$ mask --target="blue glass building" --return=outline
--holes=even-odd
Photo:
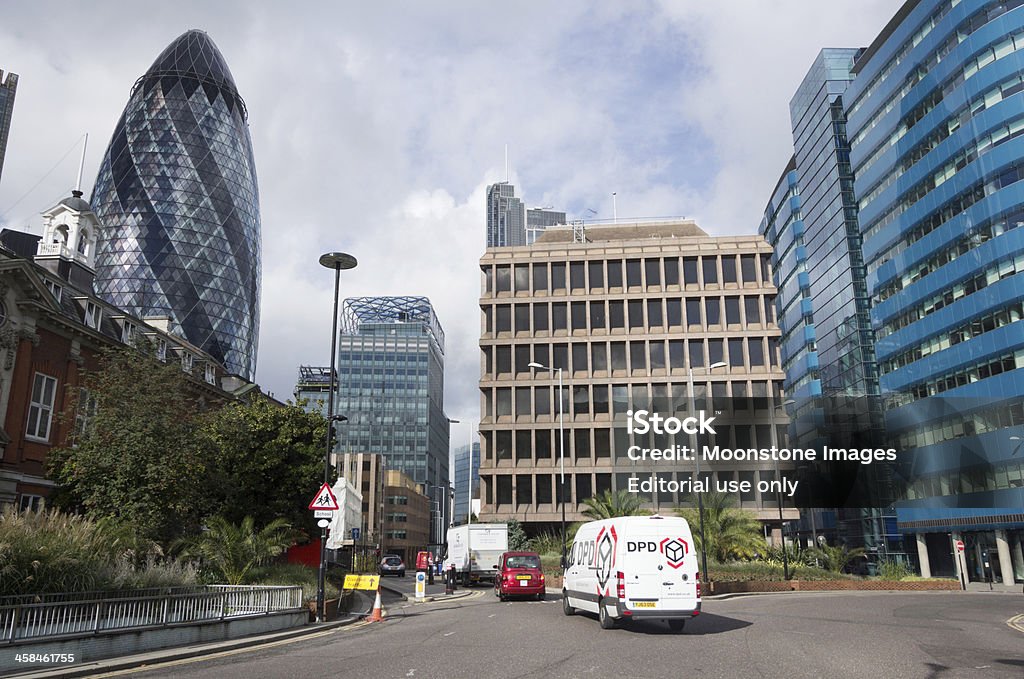
[[[255,372],[259,323],[261,251],[258,187],[245,106],[223,56],[206,33],[191,29],[168,46],[135,84],[103,158],[90,203],[103,226],[97,243],[95,290],[101,298],[140,317],[168,316],[170,329],[221,361],[231,371],[250,380]]]
[[[479,499],[479,485],[480,451],[479,442],[475,442],[456,448],[453,461],[454,465],[453,471],[455,494],[455,504],[453,518],[453,523],[457,525],[466,523],[469,513],[472,501]]]
[[[1024,136],[1024,1],[960,2],[953,0],[908,1],[853,66],[854,79],[844,96],[872,319],[877,339],[876,353],[887,431],[914,459],[906,500],[897,505],[898,530],[914,537],[923,573],[953,573],[952,539],[966,542],[967,574],[972,580],[990,577],[1007,582],[1024,579],[1024,461],[1017,438],[1024,436],[1024,231]]]
[[[337,355],[338,391],[335,411],[349,419],[337,426],[338,452],[380,454],[386,456],[387,468],[401,470],[417,483],[425,484],[431,498],[440,504],[447,526],[449,474],[449,421],[443,410],[444,372],[444,333],[427,297],[359,297],[346,299],[343,305]]]

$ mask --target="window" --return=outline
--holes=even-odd
[[[21,494],[19,498],[19,510],[23,512],[28,511],[38,511],[44,498],[40,495],[26,494]]]
[[[55,282],[48,279],[45,279],[44,281],[47,288],[51,293],[54,297],[57,302],[61,302],[62,291],[62,287]]]
[[[750,338],[748,342],[748,351],[751,366],[761,366],[765,365],[765,360],[763,344],[760,338]]]
[[[511,273],[508,265],[496,266],[496,290],[498,293],[511,291]]]
[[[536,416],[547,415],[551,414],[551,392],[550,387],[536,387],[534,391],[534,412]]]
[[[125,321],[122,327],[122,342],[127,345],[134,346],[136,341],[138,328],[135,324],[128,321]]]
[[[717,284],[718,280],[717,273],[717,257],[706,256],[701,258],[702,262],[704,284]]]
[[[708,355],[707,360],[709,364],[711,364],[723,362],[724,354],[724,347],[723,340],[718,338],[710,338],[708,341]]]
[[[572,371],[577,373],[582,372],[584,373],[588,372],[588,356],[587,345],[584,343],[574,343],[572,346]]]
[[[611,300],[609,303],[609,311],[610,329],[625,329],[624,304],[622,300]]]
[[[496,307],[496,325],[495,329],[497,333],[506,332],[511,332],[511,310],[509,305],[500,305]]]
[[[643,304],[642,300],[628,300],[629,324],[630,329],[643,328],[644,326],[643,313]]]
[[[529,283],[529,266],[525,264],[516,264],[514,267],[514,283],[516,292],[526,292],[530,290]]]
[[[549,327],[548,323],[547,304],[541,303],[532,304],[533,310],[533,324],[535,332],[542,331],[547,331]]]
[[[584,277],[585,273],[584,262],[580,261],[575,261],[570,263],[570,287],[574,290],[583,290],[585,287],[585,282]]]
[[[555,344],[553,347],[553,363],[548,367],[557,368],[568,369],[568,346],[565,344]]]
[[[204,378],[207,383],[212,384],[216,384],[216,372],[213,364],[209,362],[205,364],[204,374]]]
[[[665,369],[665,349],[664,342],[659,340],[652,340],[649,345],[650,367],[652,370],[661,369]]]
[[[515,387],[515,413],[517,417],[528,416],[532,414],[531,409],[531,396],[529,387]]]
[[[679,286],[679,259],[675,257],[669,257],[664,260],[665,274],[665,286]]]
[[[741,322],[740,317],[740,306],[738,297],[733,296],[731,297],[726,297],[725,300],[726,324],[738,324]]]
[[[756,296],[745,296],[744,301],[746,320],[748,324],[761,322],[760,315],[760,305]]]
[[[514,306],[515,333],[523,332],[524,333],[530,333],[530,306],[527,304],[518,304]]]
[[[158,360],[162,361],[166,361],[167,357],[167,350],[168,346],[166,340],[162,339],[157,339],[156,346],[156,356]]]
[[[588,263],[589,287],[592,290],[598,290],[604,288],[603,275],[603,263],[600,261],[592,261]]]
[[[687,257],[683,259],[683,265],[684,283],[695,285],[699,283],[698,276],[698,265],[696,257]]]
[[[533,291],[547,291],[547,265],[543,263],[535,263],[533,266]]]
[[[630,366],[633,373],[647,370],[647,364],[645,346],[645,342],[641,341],[629,342],[630,352]]]
[[[648,323],[648,327],[653,328],[663,326],[662,303],[661,299],[650,299],[647,301]]]
[[[593,371],[607,371],[608,367],[607,354],[607,346],[602,343],[595,343],[591,345],[591,367]]]
[[[677,298],[673,299],[666,299],[666,307],[668,326],[671,327],[682,327],[682,313],[681,300]]]
[[[689,327],[701,326],[700,298],[688,298],[686,301],[686,322]]]
[[[685,345],[683,340],[669,340],[669,367],[672,369],[685,369],[686,367],[684,353],[684,347]]]
[[[605,301],[597,301],[595,302],[590,302],[590,325],[592,331],[604,331],[606,324]]]
[[[85,307],[84,321],[87,326],[94,329],[99,329],[101,318],[101,310],[99,306],[91,301],[86,300]]]
[[[551,285],[553,291],[564,291],[565,289],[566,264],[563,262],[551,262]]]
[[[740,338],[731,338],[728,340],[729,350],[729,364],[732,366],[737,366],[741,367],[744,365],[743,354],[743,340]]]
[[[661,286],[660,265],[660,260],[656,258],[652,258],[648,259],[645,259],[645,266],[646,282],[648,287],[657,286]]]
[[[516,372],[521,374],[530,372],[529,364],[530,362],[530,345],[516,345],[514,349],[514,367]]]
[[[641,274],[641,260],[626,260],[626,282],[628,287],[639,287],[642,285]]]
[[[744,284],[745,283],[757,283],[756,260],[755,255],[741,255],[741,271]]]
[[[499,417],[512,415],[511,388],[497,388],[495,392],[496,410],[495,415]]]
[[[567,303],[562,302],[552,304],[552,327],[554,331],[565,330],[567,329]]]
[[[512,372],[511,358],[511,349],[508,345],[495,347],[495,356],[496,370],[497,374],[506,374]]]
[[[80,437],[86,432],[89,422],[95,414],[96,410],[96,399],[90,395],[89,390],[85,388],[79,388],[79,392],[78,401],[76,405],[75,434]]]
[[[572,330],[587,330],[587,311],[586,302],[571,302],[571,312]]]
[[[192,354],[186,351],[181,354],[181,367],[184,372],[191,372],[193,367],[194,362],[194,358]]]
[[[704,345],[702,340],[689,340],[688,343],[690,367],[704,367]]]
[[[611,362],[613,371],[626,371],[626,358],[625,343],[621,342],[614,342],[610,344],[611,352]]]
[[[737,277],[736,260],[734,256],[722,256],[722,263],[723,283],[737,283]]]
[[[56,379],[41,373],[35,373],[31,398],[28,413],[28,423],[26,429],[26,437],[33,439],[47,441],[49,437],[56,390]]]
[[[607,263],[607,270],[608,288],[622,288],[622,284],[623,280],[622,275],[622,260],[609,260]]]
[[[721,309],[720,298],[716,297],[707,297],[705,300],[705,314],[708,327],[709,326],[721,324]]]

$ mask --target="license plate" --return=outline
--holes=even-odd
[[[525,575],[519,575],[521,576],[517,576],[517,580],[521,581],[527,581],[531,580],[531,576]]]
[[[635,602],[634,605],[635,608],[656,608],[656,602]]]

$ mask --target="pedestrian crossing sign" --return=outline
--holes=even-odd
[[[315,497],[309,505],[309,510],[339,510],[337,500],[328,484],[324,483]]]

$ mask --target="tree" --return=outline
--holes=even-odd
[[[747,558],[766,549],[759,522],[753,512],[734,507],[734,496],[725,493],[711,492],[703,495],[704,515],[704,530],[707,543],[707,554],[716,561],[721,563],[733,558]],[[701,541],[699,529],[700,520],[696,497],[692,495],[689,502],[695,506],[677,509],[677,514],[687,519],[691,527],[698,551],[704,551],[705,546]]]
[[[508,535],[508,549],[511,551],[521,551],[530,548],[530,542],[520,522],[514,518],[507,521]]]
[[[581,513],[592,520],[596,520],[626,516],[649,514],[642,507],[644,500],[640,495],[623,490],[614,492],[607,490],[602,493],[586,499],[583,503],[587,508]]]
[[[231,522],[239,522],[250,516],[258,526],[268,525],[275,519],[282,518],[292,526],[312,528],[312,517],[306,506],[322,481],[327,421],[320,413],[309,413],[294,405],[281,406],[262,398],[254,398],[248,401],[231,403],[206,415],[198,432],[201,445],[214,472],[212,495],[214,504],[212,511]]]
[[[208,520],[202,533],[194,537],[182,539],[176,542],[175,549],[185,556],[198,559],[204,567],[209,568],[231,585],[243,584],[253,568],[264,564],[287,549],[294,541],[294,533],[288,523],[282,519],[277,519],[258,530],[253,517],[247,516],[237,525],[219,515]]]
[[[819,561],[824,569],[834,572],[842,572],[845,567],[852,561],[857,558],[865,556],[866,552],[863,548],[848,549],[845,545],[830,546],[826,544],[815,548],[811,551]]]
[[[66,508],[84,508],[92,518],[114,517],[144,537],[166,545],[179,536],[197,529],[208,505],[210,464],[196,444],[194,433],[197,415],[202,409],[202,402],[191,392],[187,378],[176,363],[162,363],[150,358],[145,345],[138,348],[118,347],[102,351],[97,371],[83,373],[83,391],[69,394],[76,418],[68,417],[65,426],[75,424],[72,445],[55,449],[48,456],[48,471],[59,487],[53,501]]]

